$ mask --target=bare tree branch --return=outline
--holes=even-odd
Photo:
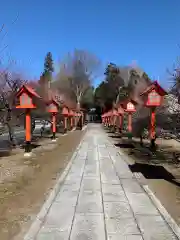
[[[65,92],[71,99],[75,99],[75,100],[80,107],[80,103],[85,92],[92,84],[94,80],[98,75],[100,72],[100,62],[94,55],[82,50],[77,50],[76,48],[72,54],[69,53],[61,64],[60,67],[60,71],[57,76],[57,79],[55,84],[58,86],[59,90]]]

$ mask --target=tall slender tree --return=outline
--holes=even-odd
[[[53,61],[52,54],[51,52],[48,52],[45,58],[44,65],[44,70],[43,75],[47,77],[49,82],[51,82],[52,78],[52,74],[54,71]]]

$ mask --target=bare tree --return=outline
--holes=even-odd
[[[94,80],[100,73],[100,61],[94,55],[89,53],[89,52],[81,50],[75,50],[72,54],[68,54],[68,55],[62,63],[60,67],[60,71],[57,76],[57,78],[54,84],[57,86],[60,91],[68,95],[70,99],[74,99],[77,103],[77,107],[79,108],[81,103],[82,98],[87,89],[91,86]]]
[[[22,84],[26,82],[25,81],[21,79],[22,78],[18,75],[13,73],[13,74],[6,71],[2,71],[0,75],[0,102],[1,118],[1,122],[5,125],[7,126],[9,134],[9,139],[12,144],[15,145],[15,139],[13,127],[14,118],[16,114],[15,101],[16,97],[15,96],[17,91]]]

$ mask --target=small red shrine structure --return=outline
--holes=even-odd
[[[144,92],[139,95],[142,96],[146,107],[149,107],[151,112],[150,133],[149,131],[149,133],[151,140],[152,146],[155,142],[156,135],[155,132],[155,113],[156,107],[158,107],[162,105],[164,98],[165,95],[167,95],[167,92],[159,85],[157,81],[154,81]]]
[[[25,109],[25,120],[26,126],[25,136],[26,140],[25,149],[25,156],[29,156],[31,151],[31,109],[35,109],[37,106],[37,100],[42,98],[35,92],[35,90],[34,89],[26,85],[24,85],[17,91],[16,95],[17,101],[18,99],[18,104],[16,107],[16,108],[21,109]]]
[[[120,105],[124,108],[124,111],[128,113],[128,132],[131,133],[132,133],[132,115],[135,111],[136,113],[136,107],[135,107],[137,104],[137,102],[131,99],[129,99],[125,101]]]

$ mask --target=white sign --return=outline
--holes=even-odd
[[[135,110],[135,108],[134,103],[133,105],[130,101],[127,105],[127,110]]]

